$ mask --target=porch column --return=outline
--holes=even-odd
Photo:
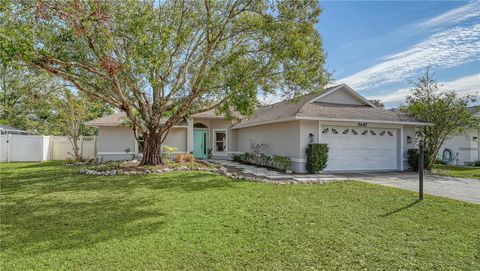
[[[191,118],[187,119],[187,152],[193,152],[194,145],[193,136],[193,120],[194,119]]]
[[[400,152],[399,156],[400,162],[400,170],[403,171],[404,171],[404,126],[402,125],[400,129]]]

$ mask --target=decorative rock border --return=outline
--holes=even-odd
[[[121,169],[111,170],[106,170],[100,171],[84,168],[80,169],[79,172],[80,174],[100,176],[139,175],[160,174],[177,171],[203,171],[217,173],[226,177],[232,179],[236,181],[248,181],[261,183],[278,184],[320,184],[332,182],[345,181],[349,180],[319,179],[304,181],[297,181],[292,179],[288,179],[276,180],[257,177],[246,176],[239,173],[233,171],[229,171],[226,167],[222,166],[218,168],[204,167],[189,168],[185,166],[180,167],[166,168],[161,169],[149,170],[125,170]]]
[[[215,168],[202,167],[196,168],[189,168],[185,166],[180,167],[168,168],[159,169],[145,170],[125,170],[121,169],[111,170],[96,170],[84,168],[80,169],[79,172],[81,174],[90,175],[105,176],[128,175],[138,175],[159,174],[166,173],[174,171],[206,171],[215,172],[219,171]]]

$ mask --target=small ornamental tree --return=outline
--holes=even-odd
[[[60,128],[61,134],[66,135],[72,146],[74,159],[82,162],[83,158],[78,142],[81,135],[90,134],[95,131],[91,128],[85,127],[84,122],[101,116],[107,113],[111,113],[111,109],[98,102],[89,100],[89,97],[82,93],[76,93],[67,88],[65,88],[58,93],[54,103],[53,102],[54,108],[51,109],[56,112],[56,125]]]
[[[3,61],[17,60],[58,77],[72,84],[79,90],[98,100],[124,111],[134,127],[143,135],[145,143],[142,164],[162,164],[161,146],[172,126],[193,114],[213,109],[232,119],[234,110],[246,116],[254,112],[257,94],[276,94],[286,98],[292,98],[322,89],[329,80],[329,76],[324,69],[325,57],[320,36],[315,27],[321,11],[317,0],[266,1],[140,1],[136,0],[114,1],[22,1],[6,0],[0,10],[0,55]]]
[[[427,170],[431,170],[436,160],[436,157],[441,147],[446,140],[454,135],[462,133],[466,128],[479,126],[479,119],[474,117],[467,109],[468,104],[475,101],[475,96],[466,96],[460,97],[454,92],[440,92],[437,81],[434,78],[432,73],[427,68],[422,76],[412,83],[413,85],[410,96],[407,97],[406,104],[400,108],[402,111],[422,121],[433,124],[422,128],[425,135],[425,152],[428,157],[424,160],[428,162],[424,165]]]

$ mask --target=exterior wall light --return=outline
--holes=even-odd
[[[315,137],[313,133],[310,133],[309,136],[309,142],[312,143],[315,141]]]
[[[407,136],[407,144],[411,144],[412,142],[412,137],[411,136]]]

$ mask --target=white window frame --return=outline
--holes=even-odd
[[[213,137],[212,144],[213,153],[217,155],[226,156],[228,153],[228,130],[226,129],[213,129],[212,132]],[[225,134],[225,139],[224,141],[225,147],[224,151],[220,152],[217,152],[216,149],[216,133],[219,132],[224,132]]]

